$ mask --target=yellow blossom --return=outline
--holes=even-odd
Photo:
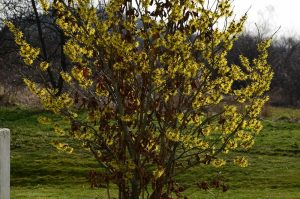
[[[242,167],[247,167],[248,165],[248,161],[245,157],[237,156],[234,160],[234,164],[239,166]]]
[[[163,168],[159,169],[158,169],[154,171],[153,172],[154,179],[157,179],[161,177],[164,173],[165,172]]]
[[[212,165],[215,167],[221,167],[225,165],[226,163],[226,161],[222,159],[215,159],[212,161]]]
[[[49,63],[45,62],[41,62],[40,65],[40,67],[42,71],[46,71],[48,69],[49,65]]]

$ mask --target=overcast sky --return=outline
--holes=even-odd
[[[245,12],[250,8],[248,15],[247,29],[253,30],[255,28],[254,23],[256,23],[260,26],[266,23],[270,30],[270,34],[274,33],[281,25],[281,28],[277,35],[281,35],[298,36],[300,35],[300,0],[234,0],[233,4],[235,7],[235,12],[240,15]]]

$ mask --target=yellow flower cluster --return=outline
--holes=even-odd
[[[38,122],[41,124],[48,125],[46,124],[51,124],[52,120],[49,118],[47,117],[42,116],[38,117]]]
[[[101,88],[100,86],[96,86],[95,93],[97,96],[102,97],[108,97],[109,95],[109,91],[106,89]]]
[[[225,165],[226,163],[226,161],[222,159],[215,159],[211,162],[212,166],[219,168],[217,167],[221,167]]]
[[[182,141],[181,140],[181,136],[179,131],[178,130],[174,130],[170,129],[166,132],[166,137],[170,140],[176,142]]]
[[[48,1],[46,0],[39,0],[40,3],[43,9],[47,14],[49,9],[50,7],[50,5]]]
[[[161,88],[163,88],[163,84],[165,83],[164,70],[163,68],[159,68],[155,69],[153,77],[153,82],[154,82],[156,87],[159,88],[163,89]]]
[[[23,59],[24,63],[27,65],[32,65],[34,61],[38,56],[40,52],[41,51],[37,48],[34,48],[29,45],[24,38],[24,36],[22,32],[17,28],[15,27],[13,23],[5,21],[5,24],[14,35],[15,39],[15,43],[19,46],[20,50],[20,55]]]
[[[68,57],[72,60],[73,63],[77,63],[84,64],[83,57],[84,55],[88,56],[86,55],[90,54],[90,51],[89,51],[85,48],[81,46],[76,42],[74,40],[70,39],[64,46],[64,51]]]
[[[184,135],[180,134],[181,133],[177,130],[168,129],[165,135],[167,139],[172,141],[175,142],[181,142],[185,148],[190,149],[194,148],[205,149],[209,148],[209,143],[199,138],[188,134]]]
[[[93,80],[89,79],[89,77],[90,77],[92,73],[91,74],[91,69],[86,67],[82,68],[81,68],[74,66],[72,69],[71,73],[75,80],[77,80],[80,86],[84,88],[88,88],[89,87],[93,84]]]
[[[242,167],[247,167],[248,165],[248,161],[245,157],[237,156],[234,160],[234,164],[239,166]]]
[[[256,119],[250,119],[248,122],[248,124],[247,129],[248,127],[251,131],[252,129],[254,133],[259,133],[262,129],[263,127],[261,121],[260,121]]]
[[[229,0],[223,0],[219,3],[218,7],[220,15],[223,15],[228,17],[232,16],[233,12],[231,8],[231,1]]]
[[[46,71],[48,69],[49,65],[49,63],[48,63],[44,61],[45,62],[41,62],[40,65],[40,67],[42,71]]]
[[[72,77],[68,74],[70,73],[65,72],[61,71],[63,72],[60,72],[60,74],[62,78],[66,83],[70,84],[72,80]]]
[[[60,151],[65,152],[70,154],[73,153],[74,149],[75,148],[70,147],[69,145],[65,143],[61,143],[58,141],[54,141],[53,140],[52,145]]]
[[[224,107],[224,112],[223,117],[224,115],[224,120],[225,120],[223,125],[222,126],[222,131],[224,135],[228,135],[232,133],[233,132],[235,132],[239,125],[242,120],[242,116],[241,115],[238,111],[236,106],[230,105]]]
[[[59,136],[64,136],[66,134],[64,130],[57,125],[55,125],[54,128],[54,132]]]
[[[54,89],[51,89],[41,88],[35,83],[27,79],[24,79],[24,82],[31,92],[36,94],[39,98],[43,105],[47,110],[50,110],[57,114],[64,109],[68,109],[72,107],[74,102],[73,103],[73,99],[66,93],[64,93],[58,96],[55,96],[56,92]]]
[[[74,131],[71,132],[70,135],[77,140],[85,141],[92,140],[93,140],[94,136],[94,135],[91,129],[87,129],[86,131],[82,131],[78,130]],[[106,140],[107,143],[110,141]]]
[[[165,172],[163,168],[162,169],[158,169],[153,171],[153,173],[154,179],[158,179],[159,178],[163,175],[164,175]]]

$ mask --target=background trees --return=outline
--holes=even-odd
[[[284,106],[292,105],[293,106],[299,106],[300,101],[300,87],[298,79],[300,78],[300,64],[299,55],[300,51],[299,40],[295,37],[289,37],[285,38],[282,38],[275,43],[271,49],[272,55],[270,58],[270,63],[273,64],[274,68],[277,72],[274,79],[273,84],[272,92],[274,92],[274,104]]]
[[[38,59],[42,61],[50,61],[56,65],[51,68],[47,69],[47,75],[44,76],[43,80],[39,78],[38,72],[22,66],[23,66],[23,62],[19,59],[17,47],[6,26],[1,30],[0,45],[0,71],[1,69],[0,77],[0,81],[3,86],[3,93],[0,93],[1,97],[0,102],[5,103],[12,103],[13,101],[9,99],[19,94],[20,98],[24,98],[26,99],[15,99],[15,101],[22,101],[27,100],[26,98],[31,98],[23,88],[23,83],[22,78],[24,75],[29,76],[39,82],[46,80],[52,87],[61,91],[63,88],[63,81],[58,71],[62,70],[66,70],[68,63],[63,51],[63,45],[67,39],[61,30],[55,23],[56,17],[51,13],[48,15],[44,15],[38,2],[34,0],[19,1],[11,0],[3,0],[0,2],[2,23],[5,19],[11,21],[20,28],[29,42],[30,43],[41,48],[41,53]],[[22,93],[20,97],[20,92]]]
[[[274,71],[274,77],[272,81],[270,94],[271,98],[270,104],[276,106],[299,106],[299,92],[300,94],[299,85],[299,80],[298,82],[300,72],[299,57],[299,39],[295,36],[293,37],[284,37],[278,38],[273,40],[272,44],[269,50],[269,56],[268,60]],[[238,54],[242,54],[250,58],[257,56],[256,44],[262,39],[260,37],[252,34],[248,34],[244,33],[236,42],[232,50],[230,51],[228,59],[232,63],[239,63]]]

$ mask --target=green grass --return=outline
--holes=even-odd
[[[282,117],[296,118],[300,118],[300,109],[289,108],[275,107],[266,107],[269,109],[270,113],[270,117],[273,119],[278,119]]]
[[[210,198],[263,199],[295,199],[300,198],[300,123],[296,123],[278,120],[282,116],[293,118],[300,117],[300,111],[290,109],[274,108],[270,108],[272,114],[264,121],[265,130],[256,138],[256,145],[246,154],[249,158],[251,164],[246,168],[242,168],[231,166],[226,166],[220,169],[213,168],[206,166],[200,166],[186,171],[177,177],[179,183],[188,189],[183,193],[190,199]],[[57,152],[50,144],[51,140],[56,139],[56,137],[49,126],[40,125],[37,121],[38,116],[43,115],[49,116],[55,120],[60,120],[49,113],[37,110],[30,110],[15,108],[0,107],[0,126],[10,128],[12,133],[12,144],[11,171],[12,199],[26,198],[35,199],[67,199],[71,198],[80,199],[93,199],[97,198],[101,199],[105,198],[106,190],[102,189],[91,189],[86,179],[87,172],[98,167],[98,165],[88,153],[83,151],[76,151],[71,155]],[[207,191],[201,190],[196,186],[196,182],[207,180],[209,181],[220,174],[223,179],[230,187],[228,191],[224,193],[214,190]],[[116,194],[116,190],[113,190],[112,196]]]

